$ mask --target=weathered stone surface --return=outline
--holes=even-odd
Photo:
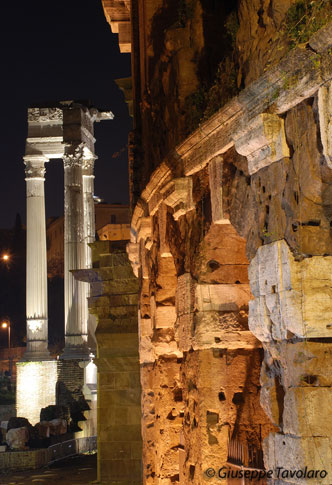
[[[332,388],[318,387],[318,381],[316,386],[291,388],[287,390],[284,401],[283,424],[283,430],[285,434],[304,437],[332,437],[332,424],[331,420],[326,418],[330,415],[330,404],[332,401]]]
[[[250,289],[248,284],[238,284],[234,285],[228,284],[218,284],[212,285],[205,284],[203,285],[197,285],[195,295],[195,308],[199,311],[218,311],[222,312],[237,311],[243,308],[247,308],[251,294]]]
[[[26,446],[29,439],[29,435],[28,428],[26,427],[23,427],[19,428],[13,428],[6,432],[6,441],[8,445],[11,449],[22,450],[29,448]]]
[[[204,90],[205,55],[210,55],[208,37],[215,37],[208,27],[213,16],[219,19],[218,31],[230,33],[222,15],[211,13],[210,7],[217,11],[222,2],[186,2],[178,8],[162,2],[144,2],[144,9],[131,4],[142,57],[133,59],[133,67],[147,65],[139,74],[140,78],[135,90],[138,118],[132,174],[136,181],[134,198],[142,196],[134,210],[132,240],[136,244],[142,218],[151,218],[148,238],[141,242],[137,255],[140,283],[139,312],[144,454],[144,484],[205,483],[204,470],[211,466],[219,468],[227,461],[229,439],[261,449],[261,442],[273,428],[263,410],[280,431],[265,448],[267,469],[277,466],[303,468],[312,450],[306,435],[305,421],[297,412],[305,414],[307,402],[314,408],[330,386],[330,348],[324,340],[329,338],[332,302],[330,270],[332,250],[331,172],[323,158],[324,136],[328,122],[318,124],[317,90],[331,78],[331,63],[326,54],[320,55],[301,45],[289,52],[283,24],[287,10],[296,1],[241,0],[236,11],[241,26],[232,41],[239,47],[237,84],[248,86],[181,143],[183,115],[187,101],[193,114],[204,94],[200,91],[188,98],[198,86],[198,77]],[[264,361],[259,379],[263,351],[248,328],[248,258],[251,262],[250,282],[254,299],[250,304],[250,327],[264,345]],[[328,29],[317,35],[317,50],[329,46]],[[319,434],[315,443],[330,460],[323,436]],[[323,430],[311,415],[309,420],[318,434]],[[111,351],[115,353],[121,341],[116,334]],[[214,38],[214,48],[228,55]],[[313,456],[312,466],[317,468],[319,452]],[[121,343],[132,349],[133,339]],[[294,483],[283,477],[274,482]],[[302,401],[301,388],[310,397]],[[172,313],[171,326],[165,313]],[[321,339],[313,343],[306,338]],[[121,444],[123,454],[129,450]],[[218,224],[228,219],[231,224]],[[281,442],[290,438],[287,446]]]
[[[193,323],[190,344],[194,350],[205,349],[250,349],[260,347],[260,344],[255,337],[250,331],[243,327],[243,322],[239,322],[236,314],[230,313],[221,314],[218,312],[200,312],[193,315]],[[186,341],[183,337],[179,345]]]
[[[312,35],[309,41],[309,44],[312,49],[317,52],[320,53],[324,52],[332,47],[332,24],[328,22],[328,24],[324,26],[317,32]]]
[[[43,439],[44,438],[49,438],[50,436],[50,426],[48,421],[41,421],[41,422],[36,424],[35,427],[36,428],[38,432],[38,436]]]
[[[279,241],[259,248],[256,256],[252,261],[249,268],[249,275],[252,292],[256,299],[250,302],[249,311],[249,328],[260,340],[267,341],[271,339],[280,340],[289,338],[294,334],[300,337],[327,337],[331,336],[332,329],[330,325],[332,314],[330,310],[332,301],[332,294],[330,290],[330,268],[332,261],[331,257],[315,257],[298,262],[295,261],[285,241]]]
[[[156,308],[155,319],[155,327],[158,328],[173,328],[176,320],[176,315],[175,306],[157,306]]]
[[[184,483],[204,483],[204,471],[210,467],[218,469],[226,463],[228,452],[228,437],[234,435],[243,442],[249,441],[258,448],[260,447],[260,425],[264,438],[270,429],[267,423],[267,419],[260,407],[257,391],[259,385],[260,351],[220,351],[212,349],[186,353],[182,364],[181,371],[183,402],[185,402],[183,431],[184,447],[186,451],[186,458],[183,471]],[[249,360],[252,366],[247,367]],[[194,481],[192,475],[194,466]]]
[[[128,243],[127,246],[127,251],[128,257],[131,263],[135,276],[138,277],[138,272],[140,267],[139,258],[139,244],[137,243]]]
[[[330,484],[331,466],[332,461],[331,450],[331,443],[329,438],[320,437],[302,438],[291,436],[271,433],[264,441],[264,462],[266,469],[275,470],[274,475],[277,476],[277,467],[282,467],[287,470],[304,470],[305,465],[310,470],[326,470],[327,474],[325,478],[318,477],[318,483],[325,484]],[[288,483],[305,484],[311,483],[311,480],[294,477],[292,478],[288,475],[286,479]]]
[[[140,421],[139,345],[137,309],[138,294],[138,283],[132,271],[125,249],[113,253],[110,247],[100,247],[102,254],[98,256],[98,245],[94,243],[94,264],[103,267],[98,269],[98,279],[91,284],[91,292],[92,296],[89,300],[90,310],[98,319],[96,334],[98,346],[98,358],[95,362],[98,368],[98,407],[97,412],[99,461],[98,470],[98,479],[103,483],[113,482],[126,484],[130,482],[136,485],[140,483],[141,471],[140,466],[141,446]],[[144,247],[143,235],[148,228],[148,224],[143,225],[140,235],[140,245]],[[147,329],[143,330],[143,337],[140,329],[140,339],[150,339]],[[64,431],[61,422],[56,422],[54,426],[58,432]],[[135,252],[137,258],[137,244],[133,243]]]
[[[150,444],[144,449],[143,458],[143,483],[171,483],[171,478],[179,473],[179,455],[180,433],[184,405],[180,385],[180,365],[177,360],[162,358],[153,364],[143,366],[141,370],[142,396],[142,403],[143,441]]]
[[[247,157],[248,161],[248,170],[250,175],[258,171],[262,168],[271,164],[285,157],[289,157],[290,153],[286,140],[283,119],[276,115],[264,113],[255,118],[248,124],[244,122],[238,133],[233,134],[236,151],[242,155]]]
[[[229,224],[229,216],[225,211],[223,206],[222,185],[223,160],[221,156],[220,156],[211,160],[208,166],[209,170],[209,179],[211,199],[212,215],[212,222],[215,224]]]
[[[50,434],[56,436],[65,434],[67,431],[67,421],[63,419],[54,419],[50,421],[49,420]]]
[[[262,3],[257,0],[241,0],[238,12],[240,25],[236,40],[237,44],[240,48],[240,67],[241,77],[245,79],[247,85],[254,80],[258,79],[264,72],[264,67],[281,59],[287,51],[287,43],[280,41],[277,35],[287,11],[293,2],[293,0],[286,0],[281,2],[273,3],[270,8],[267,0]]]
[[[167,239],[166,233],[167,229],[167,208],[165,204],[162,204],[158,212],[159,235],[160,253],[161,257],[163,258],[167,257],[171,257],[171,255],[169,245]]]
[[[192,190],[192,181],[191,177],[186,177],[182,178],[175,179],[165,186],[161,191],[164,198],[164,203],[174,209],[173,217],[176,221],[182,216],[188,212],[194,209],[193,197]]]
[[[318,107],[319,121],[321,141],[323,146],[323,153],[327,164],[329,168],[332,168],[332,144],[331,140],[332,134],[332,123],[331,119],[332,109],[332,86],[330,82],[329,84],[320,88],[318,92]]]
[[[193,276],[201,283],[232,285],[248,284],[248,261],[246,255],[245,240],[239,235],[231,224],[225,225],[212,225],[205,236],[204,241],[201,245],[199,253],[195,259],[195,267]]]

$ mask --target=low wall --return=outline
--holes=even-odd
[[[0,470],[14,470],[37,469],[59,460],[78,454],[96,451],[97,447],[97,436],[86,438],[81,438],[70,440],[50,446],[50,448],[24,451],[16,451],[0,453]]]

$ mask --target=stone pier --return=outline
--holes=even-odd
[[[93,269],[74,271],[76,279],[91,283],[91,296],[89,300],[89,308],[91,313],[96,316],[98,323],[96,334],[98,345],[97,363],[98,373],[98,480],[103,484],[115,483],[119,485],[141,485],[142,468],[141,463],[142,445],[141,430],[140,370],[138,350],[138,322],[137,313],[138,291],[138,280],[134,275],[125,250],[125,242],[97,241],[92,245]]]

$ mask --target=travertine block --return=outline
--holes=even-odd
[[[179,350],[177,343],[174,339],[170,341],[162,341],[154,342],[154,350],[156,357],[165,356],[170,356],[178,358],[182,358],[183,354],[181,350]]]
[[[179,276],[177,280],[176,297],[176,309],[178,315],[183,315],[191,313],[194,311],[195,297],[195,282],[192,277],[190,273],[184,273],[183,275]]]
[[[320,478],[320,476],[318,481],[293,477],[279,476],[284,479],[286,483],[294,483],[302,485],[312,483],[317,483],[325,485],[330,484],[330,478],[332,471],[332,456],[331,439],[324,437],[301,438],[288,435],[284,435],[276,433],[271,433],[264,441],[263,445],[264,455],[264,462],[266,470],[274,470],[274,477],[277,477],[277,467],[281,467],[286,470],[304,470],[305,466],[309,470],[326,470],[327,474],[326,478]]]
[[[192,346],[192,340],[194,320],[194,313],[189,313],[178,316],[176,321],[175,328],[175,338],[178,344],[179,349],[183,352],[189,351]]]
[[[156,308],[155,319],[155,327],[158,328],[173,328],[176,320],[176,313],[175,306],[157,306]]]
[[[222,195],[223,194],[222,185],[223,160],[220,155],[210,161],[208,168],[209,168],[209,180],[211,201],[212,213],[212,219],[213,223],[218,224],[229,224],[230,222],[227,214],[224,213]]]
[[[196,285],[190,273],[185,273],[177,278],[176,299],[176,305],[177,319],[175,325],[175,337],[181,351],[187,351],[191,348],[192,344],[193,327],[194,319],[195,295],[195,287]]]
[[[233,136],[236,151],[240,154],[247,157],[249,174],[251,175],[264,167],[285,157],[289,157],[290,154],[286,139],[283,119],[274,114],[262,113],[248,123],[236,133]]]
[[[118,23],[119,45],[121,54],[122,53],[130,53],[131,51],[131,25],[130,21],[120,21]]]
[[[146,203],[143,199],[139,199],[134,209],[131,221],[131,242],[134,243],[138,242],[138,232],[140,227],[141,219],[141,218],[145,216],[147,212],[147,207]]]
[[[172,256],[170,250],[168,242],[166,235],[167,223],[167,208],[165,204],[161,204],[158,213],[159,234],[159,238],[160,250],[161,257],[170,257]]]
[[[236,311],[243,307],[247,307],[249,299],[251,295],[250,289],[248,284],[207,284],[203,285],[196,285],[195,300],[195,306],[197,310],[202,312],[209,311]]]
[[[281,240],[259,248],[249,267],[249,276],[251,288],[255,298],[249,305],[249,329],[262,341],[287,339],[294,334],[299,337],[327,338],[332,336],[332,275],[331,271],[332,257],[328,256],[317,256],[296,262],[285,241]]]
[[[141,240],[139,244],[140,244],[140,248],[139,253],[140,255],[140,259],[142,274],[143,279],[149,279],[149,267],[147,259],[147,250],[144,243],[144,240]]]
[[[332,168],[332,83],[329,84],[320,88],[318,92],[318,101],[319,123],[321,140],[323,148],[323,153],[327,164],[329,168]]]
[[[192,327],[191,344],[194,350],[211,349],[215,348],[224,349],[252,349],[260,346],[260,344],[250,330],[244,330],[238,327],[224,326],[221,323],[222,317],[218,311],[206,311],[196,313],[193,316],[194,325]]]
[[[139,242],[142,238],[145,241],[152,236],[152,217],[141,217],[139,223],[138,236],[138,240]]]
[[[192,188],[192,177],[175,178],[160,191],[163,195],[165,204],[173,208],[174,210],[173,216],[175,220],[178,220],[179,218],[195,208],[193,201]]]
[[[287,390],[284,401],[283,424],[283,429],[284,433],[304,437],[332,437],[332,420],[330,419],[332,398],[332,387],[313,387],[303,387],[291,388]]]

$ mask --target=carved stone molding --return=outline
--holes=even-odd
[[[84,144],[80,143],[82,144],[75,145],[77,144],[68,145],[66,146],[64,155],[63,156],[64,167],[82,166],[84,162]]]
[[[249,175],[253,174],[262,168],[282,159],[290,156],[290,154],[286,139],[284,127],[284,120],[275,114],[262,113],[248,123],[237,132],[233,136],[235,143],[235,149],[239,154],[247,157]]]
[[[144,245],[146,249],[150,250],[152,246],[152,217],[141,217],[138,232],[138,242],[142,240],[144,241]]]
[[[128,243],[126,247],[127,252],[128,256],[130,262],[134,273],[137,278],[138,276],[139,269],[141,266],[140,261],[139,248],[139,244],[137,243]]]
[[[195,208],[193,201],[192,190],[192,177],[184,177],[180,178],[174,179],[164,187],[161,191],[164,198],[164,203],[174,209],[173,218],[178,221],[179,218]]]
[[[28,121],[31,122],[42,122],[57,121],[61,121],[62,123],[63,117],[63,113],[62,109],[58,108],[29,108],[28,111]]]

